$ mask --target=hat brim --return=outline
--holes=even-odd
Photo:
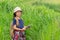
[[[19,12],[22,12],[22,10],[18,10],[13,13]]]

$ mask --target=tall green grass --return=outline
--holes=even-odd
[[[51,9],[50,8],[45,6],[46,5],[34,5],[31,3],[33,5],[30,5],[26,4],[30,2],[33,0],[29,1],[27,0],[23,1],[25,0],[20,0],[19,1],[17,0],[18,1],[14,0],[7,1],[9,0],[3,0],[5,1],[1,1],[0,4],[0,10],[1,8],[0,13],[0,40],[11,40],[10,34],[9,30],[10,32],[10,24],[12,20],[13,16],[13,9],[17,6],[21,7],[23,11],[22,14],[22,18],[24,21],[24,25],[26,25],[30,24],[31,26],[31,28],[27,30],[26,31],[26,39],[29,40],[60,40],[60,34],[59,36],[60,32],[60,12],[56,12],[55,10]],[[38,1],[40,0],[36,0]],[[35,2],[35,1],[34,0],[34,2]]]

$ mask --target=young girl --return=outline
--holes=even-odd
[[[26,30],[26,25],[24,28],[24,23],[22,19],[21,20],[22,11],[20,7],[16,7],[14,10],[14,12],[13,17],[14,15],[13,19],[13,23],[14,35],[13,40],[26,40],[24,31]]]

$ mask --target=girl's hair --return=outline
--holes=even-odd
[[[13,18],[16,17],[16,13],[17,12],[13,13]]]

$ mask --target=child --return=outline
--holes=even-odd
[[[13,16],[14,14],[13,19],[13,26],[12,26],[14,30],[14,33],[13,40],[26,40],[25,36],[25,32],[23,31],[25,31],[27,26],[24,26],[24,23],[22,19],[21,20],[22,11],[20,7],[16,7],[14,10],[14,12]]]

